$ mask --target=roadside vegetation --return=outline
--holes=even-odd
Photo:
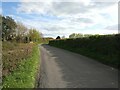
[[[94,35],[96,36],[90,35],[84,35],[84,38],[82,34],[71,34],[69,38],[71,39],[65,39],[65,37],[60,38],[60,36],[57,37],[54,41],[52,37],[44,38],[41,32],[38,30],[34,28],[32,28],[28,29],[23,23],[16,21],[12,18],[8,16],[4,16],[0,15],[0,26],[2,29],[2,35],[0,39],[1,39],[2,43],[2,60],[3,66],[1,63],[0,65],[2,65],[2,82],[3,88],[33,88],[35,87],[37,71],[38,71],[40,63],[40,54],[38,46],[38,44],[42,44],[43,43],[48,44],[49,42],[49,45],[61,48],[85,55],[95,59],[105,64],[118,68],[119,48],[120,44],[118,43],[120,40],[120,34],[112,35]]]
[[[100,62],[113,67],[118,68],[119,64],[120,66],[119,57],[119,51],[120,43],[119,45],[120,39],[120,34],[114,34],[112,35],[88,35],[84,37],[78,38],[63,39],[53,40],[49,42],[49,45],[64,49],[74,52],[87,56],[96,60]],[[73,36],[71,35],[70,37],[73,37],[74,35]]]
[[[35,87],[36,79],[37,71],[39,67],[40,62],[39,57],[40,59],[39,55],[40,56],[39,50],[37,45],[33,44],[22,44],[17,46],[13,49],[12,50],[11,52],[7,52],[7,54],[5,51],[5,54],[3,58],[3,88],[33,88]]]
[[[34,28],[32,28],[28,29],[23,23],[16,21],[12,18],[8,16],[4,16],[0,15],[0,26],[2,29],[2,35],[0,39],[2,40],[2,60],[3,66],[1,63],[2,67],[2,82],[3,88],[34,88],[35,86],[37,76],[37,72],[39,68],[40,62],[40,54],[38,46],[38,44],[43,43],[48,43],[50,38],[43,38],[43,37],[42,33],[38,30]]]
[[[15,70],[13,69],[16,69],[20,62],[24,60],[25,59],[26,59],[31,56],[33,45],[34,44],[26,44],[20,43],[22,44],[7,42],[3,42],[3,50],[2,54],[3,64],[3,77],[7,76],[8,75],[12,72]]]

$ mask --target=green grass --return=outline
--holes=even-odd
[[[3,67],[2,74],[3,78],[8,75],[16,69],[20,62],[24,60],[25,59],[26,59],[31,56],[34,44],[26,43],[28,44],[21,43],[17,43],[13,42],[15,43],[9,42],[3,42],[2,51],[2,61],[3,65],[2,69]]]
[[[35,46],[34,47],[32,53],[32,55],[28,58],[24,60],[21,62],[16,70],[14,70],[14,72],[4,78],[3,83],[3,88],[33,88],[35,87],[36,77],[37,72],[39,64],[39,60],[40,62],[39,57],[40,53],[37,45]]]

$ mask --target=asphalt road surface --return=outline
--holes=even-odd
[[[73,53],[66,50],[61,49],[57,48],[47,45],[40,45],[41,55],[41,61],[40,74],[40,78],[38,87],[41,88],[117,88],[118,86],[118,72],[117,70],[113,68],[100,63],[96,61],[86,57],[79,54]]]

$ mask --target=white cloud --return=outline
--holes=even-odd
[[[118,2],[120,0],[0,0],[0,1],[5,2],[48,2],[52,1],[59,2],[78,2],[82,1],[82,2],[86,3],[86,6],[90,1],[95,2]]]
[[[108,26],[104,29],[111,30],[118,30],[118,24],[110,26]]]
[[[50,7],[50,3],[46,3],[42,2],[39,3],[35,2],[34,3],[30,2],[23,2],[19,5],[18,12],[22,13],[20,12],[29,14],[33,13],[35,13],[38,14],[36,13],[43,14],[47,13],[48,8]]]
[[[36,13],[41,14],[50,13],[56,15],[61,15],[66,14],[64,15],[68,14],[66,15],[71,14],[69,15],[73,14],[84,13],[89,11],[89,9],[96,8],[102,8],[109,5],[113,4],[114,3],[103,2],[105,3],[101,2],[103,3],[98,2],[100,3],[96,2],[97,3],[93,2],[90,2],[90,0],[82,0],[78,2],[53,2],[53,0],[50,0],[46,2],[27,2],[28,1],[26,0],[24,1],[27,1],[25,2],[22,0],[24,2],[21,2],[21,4],[19,6],[18,10],[19,12],[30,13]]]
[[[81,2],[73,2],[53,2],[53,0],[49,0],[48,2],[27,2],[27,0],[22,0],[21,4],[18,7],[18,13],[23,13],[29,15],[33,14],[37,14],[38,15],[37,17],[35,16],[33,20],[32,18],[32,23],[30,20],[26,19],[21,19],[25,24],[36,28],[41,30],[41,33],[42,31],[44,35],[51,35],[55,37],[55,35],[67,35],[67,36],[72,33],[91,33],[96,34],[94,33],[104,34],[113,33],[117,33],[117,30],[108,30],[103,28],[116,24],[117,24],[118,16],[118,10],[117,12],[118,7],[117,3],[111,2],[90,2],[90,0],[87,0],[87,3],[85,0],[81,0]],[[61,19],[56,21],[52,20],[49,22],[45,22],[39,19],[39,17],[43,17],[40,15],[47,15],[55,17],[59,19],[60,17]],[[48,19],[50,18],[45,18]]]

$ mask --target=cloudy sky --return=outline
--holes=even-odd
[[[2,12],[0,9],[0,13],[1,13],[5,16],[9,15],[17,21],[19,21],[23,23],[28,27],[33,27],[37,29],[41,32],[42,32],[45,37],[54,37],[54,38],[59,35],[62,36],[68,37],[71,33],[75,33],[92,34],[109,34],[118,33],[118,3],[114,0],[107,2],[109,1],[100,2],[102,1],[88,0],[77,0],[71,1],[73,0],[65,1],[57,1],[53,0],[41,1],[39,0],[35,2],[33,2],[34,0],[29,1],[27,0],[11,0],[11,2],[6,0],[4,0],[4,3],[2,0]]]

